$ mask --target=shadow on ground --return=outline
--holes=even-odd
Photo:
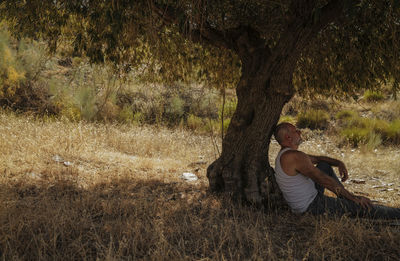
[[[273,210],[267,213],[247,207],[239,206],[206,193],[206,188],[183,183],[167,183],[157,180],[140,181],[127,177],[99,183],[87,189],[80,188],[77,183],[67,180],[58,180],[53,182],[21,181],[8,184],[1,184],[0,219],[0,250],[2,260],[21,259],[25,260],[72,259],[77,260],[112,259],[124,260],[143,259],[161,260],[168,259],[236,259],[287,259],[300,258],[319,259],[323,258],[334,259],[348,257],[352,259],[367,259],[385,255],[389,259],[400,255],[397,244],[400,233],[387,230],[383,227],[374,227],[359,221],[343,219],[334,220],[304,216],[295,216],[286,211]],[[357,244],[358,251],[353,250]]]

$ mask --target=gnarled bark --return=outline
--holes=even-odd
[[[293,70],[294,66],[289,66],[283,61],[280,67],[268,66],[268,62],[276,64],[276,61],[264,61],[260,55],[254,52],[253,56],[248,55],[243,66],[242,77],[237,88],[238,105],[223,142],[221,156],[208,167],[207,174],[211,191],[229,193],[233,198],[242,199],[257,204],[269,202],[274,195],[279,197],[280,193],[274,178],[274,170],[269,166],[268,153],[270,140],[274,127],[279,119],[281,111],[285,103],[289,101],[293,94],[293,89],[291,85],[292,73],[286,73],[287,70]],[[269,67],[269,74],[261,71]],[[279,88],[286,85],[288,88]]]

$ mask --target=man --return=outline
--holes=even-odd
[[[353,217],[365,217],[377,219],[400,219],[400,209],[372,204],[371,200],[362,196],[357,196],[346,190],[337,177],[331,166],[337,167],[342,181],[348,180],[348,173],[345,164],[339,160],[324,156],[315,156],[309,155],[297,150],[302,141],[301,137],[301,133],[294,125],[285,122],[276,126],[274,134],[276,139],[281,146],[281,149],[277,156],[275,164],[275,172],[276,179],[285,199],[294,213],[302,213],[307,212],[316,215],[325,213],[333,215],[342,215],[347,214]],[[335,193],[337,198],[329,197],[324,195],[324,188],[326,188]]]

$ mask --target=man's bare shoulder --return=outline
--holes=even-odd
[[[289,150],[285,152],[281,155],[281,160],[297,160],[303,158],[308,158],[308,155],[305,153],[301,151],[297,150]]]
[[[308,155],[303,152],[296,150],[290,150],[286,152],[284,152],[281,156],[280,161],[282,168],[286,174],[291,175],[295,175],[297,174],[297,170],[304,162],[308,161]]]

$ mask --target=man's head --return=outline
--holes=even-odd
[[[283,147],[290,147],[296,149],[298,148],[302,141],[301,136],[301,132],[295,126],[291,124],[286,122],[282,122],[276,126],[274,133],[275,138],[279,144]]]

